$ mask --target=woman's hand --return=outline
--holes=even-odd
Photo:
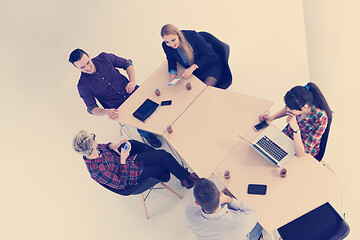
[[[170,77],[170,81],[172,81],[178,76],[175,74],[171,74]]]
[[[294,115],[291,111],[287,111],[288,116],[286,120],[289,125],[292,129],[294,131],[293,136],[295,150],[296,156],[301,157],[307,155],[307,154],[305,151],[304,143],[303,142],[301,138],[301,133],[297,134],[296,135],[295,131],[297,132],[299,130],[299,126],[297,122],[296,115]]]
[[[272,117],[266,114],[263,114],[259,115],[259,121],[261,122],[265,120],[269,122],[271,122],[273,120]]]
[[[197,67],[194,63],[192,66],[186,69],[185,70],[182,74],[181,77],[185,78],[186,79],[190,77],[197,68]]]
[[[298,131],[299,129],[298,122],[297,124],[296,116],[290,112],[288,112],[288,116],[286,120],[287,122],[293,130],[294,131]]]

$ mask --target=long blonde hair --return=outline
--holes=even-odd
[[[163,26],[161,30],[161,37],[165,36],[166,35],[178,35],[180,44],[179,48],[180,48],[185,55],[186,58],[190,66],[194,63],[194,53],[193,49],[186,39],[182,32],[175,26],[171,24],[167,24]]]

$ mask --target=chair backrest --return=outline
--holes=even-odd
[[[101,185],[105,188],[111,191],[120,195],[126,196],[131,195],[135,195],[140,194],[145,191],[156,185],[158,183],[163,181],[152,177],[151,177],[142,181],[136,185],[128,187],[123,190],[120,190],[112,188],[104,184],[99,184]]]
[[[322,159],[324,155],[327,144],[327,142],[329,134],[331,123],[332,122],[328,122],[328,125],[326,129],[321,138],[320,143],[320,148],[319,153],[315,156],[315,160],[316,159],[320,162]]]
[[[218,54],[221,59],[226,59],[224,60],[228,61],[230,52],[230,48],[229,45],[221,41],[211,34],[207,32],[199,32],[200,35],[203,36],[207,43],[208,42],[213,47],[214,51]]]
[[[340,240],[345,238],[350,232],[350,228],[337,212],[329,203],[326,203],[321,206],[302,216],[285,225],[278,229],[278,231],[283,240],[326,240],[334,239]]]
[[[223,60],[223,65],[224,63],[225,70],[222,77],[218,82],[215,87],[219,88],[224,89],[228,88],[231,85],[232,81],[232,76],[231,71],[229,67],[228,62],[230,52],[230,48],[229,45],[221,41],[211,34],[207,32],[199,32],[199,34],[203,36],[206,41],[207,42],[212,46],[216,54]]]

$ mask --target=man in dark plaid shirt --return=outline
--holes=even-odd
[[[77,86],[80,95],[87,107],[87,111],[91,114],[96,115],[106,115],[111,119],[116,119],[118,116],[118,109],[121,105],[139,86],[136,85],[134,68],[130,59],[125,59],[109,53],[102,53],[98,56],[92,59],[89,56],[86,52],[81,49],[76,49],[70,54],[69,61],[82,72]],[[138,130],[138,131],[152,146],[157,148],[161,146],[161,142],[157,139],[155,135],[146,131]],[[123,75],[119,71],[117,68],[121,68],[125,70],[129,78],[129,80]],[[96,101],[97,99],[99,101],[103,108],[99,107]]]

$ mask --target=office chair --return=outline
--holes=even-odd
[[[320,143],[320,148],[319,152],[314,158],[316,159],[329,169],[331,172],[335,173],[335,171],[331,168],[329,164],[323,160],[322,160],[324,155],[327,144],[327,142],[329,134],[331,123],[331,119],[328,123],[328,125],[324,133],[321,138]]]
[[[146,218],[149,219],[147,209],[145,202],[152,190],[159,189],[163,188],[155,188],[154,186],[160,183],[163,187],[171,192],[181,199],[183,198],[172,189],[163,183],[170,181],[170,173],[166,173],[159,177],[159,179],[150,177],[141,182],[134,186],[128,187],[126,189],[122,190],[115,189],[103,184],[99,184],[105,188],[117,194],[125,196],[134,195],[141,195],[141,197],[144,208]],[[131,133],[129,126],[125,125],[126,124],[119,123],[120,127],[120,136],[122,136],[124,132],[128,139],[130,139]],[[137,149],[141,151],[147,148],[154,149],[150,146],[143,146]],[[146,143],[145,139],[140,135],[142,139],[143,143]],[[143,193],[148,190],[149,190],[145,197]],[[119,146],[119,152],[120,152],[122,146]],[[132,140],[128,140],[133,144]],[[138,132],[135,133],[138,134]]]
[[[211,34],[207,32],[199,32],[199,34],[203,36],[207,43],[208,42],[212,46],[215,52],[216,52],[223,62],[225,69],[223,75],[220,80],[219,80],[215,86],[215,87],[223,89],[226,89],[231,85],[232,81],[232,74],[228,64],[229,55],[230,53],[230,49],[229,45],[221,41]]]
[[[165,188],[174,194],[181,199],[183,198],[172,189],[162,182],[166,182],[170,180],[170,173],[165,176],[160,177],[163,179],[152,178],[152,177],[148,178],[134,186],[128,187],[126,189],[122,190],[115,189],[103,184],[99,184],[101,185],[107,189],[117,194],[125,196],[134,195],[141,195],[141,197],[144,208],[146,218],[149,219],[147,210],[145,202],[152,190],[157,189],[161,189]],[[163,188],[155,188],[154,186],[158,184],[162,184]],[[143,194],[146,190],[150,190],[149,191],[144,198],[144,194]]]
[[[315,156],[315,160],[316,158],[320,163],[324,155],[326,147],[329,134],[331,122],[329,122],[327,127],[324,133],[321,138],[320,144],[320,148],[319,153]]]
[[[329,203],[326,203],[321,206],[300,217],[285,225],[277,229],[280,235],[283,240],[340,240],[345,238],[349,234],[350,230],[349,226],[341,217],[337,212]]]

